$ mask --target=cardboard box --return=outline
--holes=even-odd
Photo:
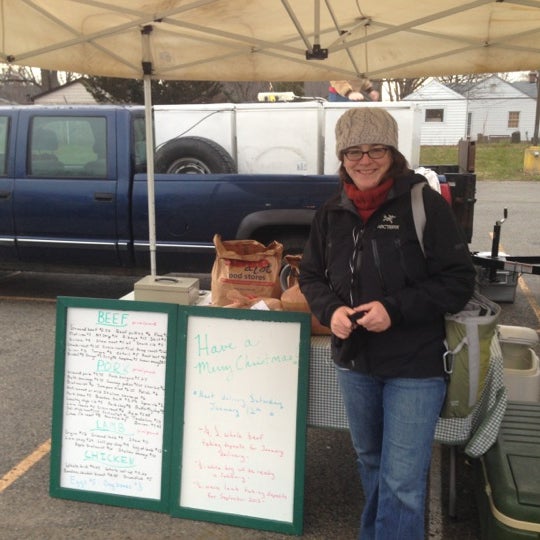
[[[153,276],[149,275],[134,283],[134,300],[174,303],[184,305],[192,305],[197,302],[199,295],[199,278],[171,276]]]

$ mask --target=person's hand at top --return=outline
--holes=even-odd
[[[362,101],[366,99],[362,93],[363,92],[354,91],[352,91],[347,94],[347,98],[352,101]]]

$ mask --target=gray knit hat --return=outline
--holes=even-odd
[[[341,159],[341,152],[349,147],[367,144],[380,144],[397,148],[398,142],[398,128],[396,120],[383,108],[375,107],[357,107],[347,110],[338,120],[335,127],[336,145],[336,153],[339,159]]]

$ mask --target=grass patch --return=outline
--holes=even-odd
[[[516,143],[496,142],[479,144],[478,141],[475,145],[475,171],[478,180],[517,180],[540,181],[540,173],[530,174],[523,171],[525,150],[530,147],[531,143]],[[420,164],[425,165],[458,165],[458,150],[457,146],[422,146],[420,150]]]

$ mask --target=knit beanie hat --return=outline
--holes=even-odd
[[[396,120],[383,108],[375,107],[358,107],[347,110],[338,120],[335,127],[336,143],[336,153],[339,159],[341,159],[341,152],[349,147],[367,144],[380,144],[397,148],[398,142],[398,128]]]

